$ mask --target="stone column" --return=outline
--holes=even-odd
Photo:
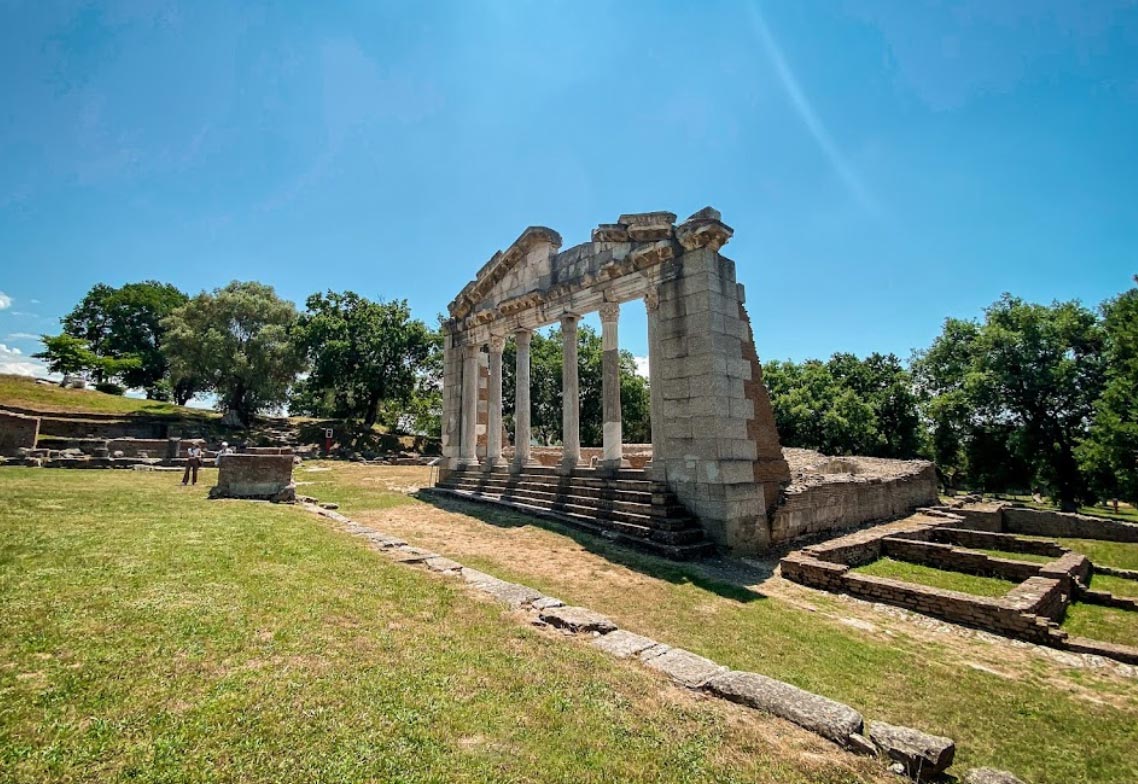
[[[478,466],[478,459],[476,454],[479,356],[480,347],[476,345],[463,345],[461,421],[461,437],[459,466]]]
[[[515,332],[516,348],[515,396],[515,456],[511,471],[521,472],[530,462],[531,420],[530,373],[530,351],[532,332],[523,329]]]
[[[578,368],[578,314],[565,314],[561,319],[561,329],[563,341],[562,388],[563,396],[563,456],[560,469],[561,473],[569,473],[577,467],[580,460],[579,395]]]
[[[488,345],[489,350],[488,361],[489,372],[488,385],[487,449],[485,469],[489,470],[502,465],[502,356],[504,345],[504,337],[497,335],[491,335]]]
[[[664,441],[663,434],[662,398],[661,381],[659,374],[660,356],[659,333],[659,294],[654,288],[644,296],[647,315],[649,362],[650,408],[652,459],[645,469],[653,480],[661,481],[665,480],[665,462],[662,451]]]
[[[606,302],[600,309],[600,316],[602,324],[602,389],[603,411],[603,458],[601,467],[607,470],[616,470],[622,466],[622,425],[620,387],[619,349],[618,336],[619,304]]]

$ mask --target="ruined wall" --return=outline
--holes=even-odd
[[[38,437],[41,418],[0,411],[0,455],[15,455],[20,448],[34,448]]]
[[[144,419],[134,420],[128,419],[114,420],[59,418],[42,416],[40,435],[62,438],[93,438],[114,439],[118,438],[141,439],[162,439],[167,437],[169,427],[167,423]]]
[[[842,475],[829,481],[792,486],[784,493],[782,502],[774,512],[771,525],[771,544],[786,543],[798,537],[859,526],[867,522],[897,518],[910,513],[917,508],[938,504],[936,473],[932,463],[912,461],[912,470],[892,476],[872,476]]]
[[[1006,532],[1032,535],[1100,539],[1123,542],[1138,542],[1138,525],[1095,516],[1013,507],[1006,507],[1002,509],[1003,528]]]

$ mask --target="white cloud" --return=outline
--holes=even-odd
[[[8,295],[2,291],[0,291],[0,310],[6,309],[10,307],[12,303],[12,298]]]
[[[41,363],[23,354],[20,349],[0,343],[0,373],[27,376],[47,376],[46,366]]]
[[[634,359],[636,367],[636,374],[644,378],[649,378],[649,358],[646,356],[635,356]]]

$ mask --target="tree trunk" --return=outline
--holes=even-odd
[[[370,430],[375,424],[378,414],[378,407],[380,400],[378,392],[370,392],[368,400],[368,404],[363,422],[365,429]]]

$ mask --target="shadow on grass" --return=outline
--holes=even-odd
[[[500,528],[515,528],[534,526],[566,536],[588,551],[618,565],[660,580],[679,585],[689,584],[724,598],[744,603],[767,597],[752,587],[770,577],[777,562],[756,562],[716,557],[687,562],[673,561],[606,539],[599,535],[556,520],[498,507],[484,503],[444,496],[426,489],[414,493],[415,498],[443,510],[461,514]]]

